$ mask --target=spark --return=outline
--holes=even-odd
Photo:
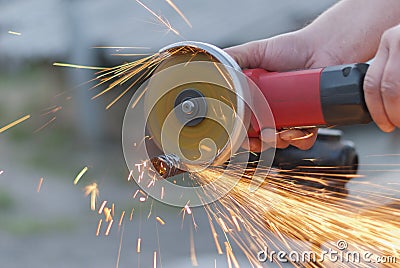
[[[132,178],[133,180],[133,171],[132,169],[129,173],[127,180],[130,181]]]
[[[99,236],[100,234],[101,227],[102,223],[102,219],[99,219],[98,225],[96,231],[96,236]]]
[[[164,199],[165,189],[163,185],[161,188],[161,199]]]
[[[104,208],[104,213],[106,222],[108,222],[112,220],[111,210],[107,207]]]
[[[51,114],[53,114],[61,110],[62,110],[62,106],[53,106],[51,107],[47,109],[46,108],[46,112],[44,112],[40,115],[45,116]]]
[[[188,204],[186,204],[184,208],[186,211],[188,215],[192,214],[192,210],[190,208]]]
[[[92,211],[95,211],[96,209],[96,198],[98,197],[99,193],[98,187],[97,183],[93,183],[91,184],[86,186],[85,189],[85,194],[86,196],[90,195],[90,206]]]
[[[166,225],[165,224],[164,220],[157,216],[156,218],[157,222],[158,222],[162,225]]]
[[[115,205],[113,202],[111,208],[111,214],[113,218],[114,216],[115,209]]]
[[[137,240],[137,243],[136,252],[139,253],[141,252],[141,239],[140,236]]]
[[[14,121],[6,125],[1,128],[0,129],[0,133],[2,133],[11,128],[27,120],[32,116],[30,115],[26,115],[22,117],[21,118]]]
[[[237,219],[237,217],[231,209],[230,212],[230,213],[235,226],[236,226],[237,231],[240,232],[241,230],[241,228]]]
[[[192,266],[198,266],[198,263],[196,253],[195,245],[194,241],[193,228],[190,228],[190,254],[191,262]]]
[[[42,178],[44,177],[40,178],[37,188],[37,192],[39,193],[41,189],[43,182],[44,178]]]
[[[56,116],[53,117],[43,125],[34,131],[33,133],[36,133],[42,130],[48,126],[49,125],[56,120]]]
[[[175,29],[174,29],[168,21],[157,14],[143,3],[141,1],[137,0],[136,1],[136,2],[146,9],[149,13],[150,13],[160,22],[169,30],[171,31],[178,36],[180,36],[180,33]]]
[[[211,230],[211,232],[213,236],[214,241],[217,251],[218,254],[221,255],[223,254],[223,252],[218,239],[218,233],[216,232],[214,224],[210,215],[210,210],[208,209],[205,209],[205,210],[207,214],[209,223]],[[204,207],[206,208],[206,206]]]
[[[178,13],[190,28],[192,28],[192,24],[190,22],[179,8],[170,0],[166,0],[167,3]]]
[[[395,219],[400,216],[400,210],[386,207],[374,209],[372,214],[370,208],[378,205],[367,198],[352,196],[350,200],[344,200],[342,195],[332,190],[323,190],[309,186],[303,186],[292,183],[295,178],[317,183],[316,179],[308,175],[271,174],[266,172],[257,176],[268,178],[256,192],[249,193],[248,184],[251,183],[246,176],[225,196],[221,198],[215,203],[205,206],[206,211],[212,218],[216,219],[219,226],[229,238],[233,240],[246,256],[252,265],[259,267],[259,262],[254,256],[254,248],[262,248],[265,244],[277,246],[276,240],[280,241],[282,250],[304,249],[306,245],[304,241],[312,241],[316,246],[332,241],[336,241],[340,238],[345,238],[348,243],[363,250],[373,250],[378,248],[384,252],[390,252],[397,256],[399,255],[392,249],[400,247],[400,224],[395,221],[386,219]],[[216,192],[206,194],[217,194],[227,187],[226,180],[232,180],[241,174],[233,170],[225,170],[224,180],[214,180],[222,171],[212,168],[195,174],[205,183],[214,181]],[[227,260],[231,267],[237,267],[237,261],[229,244],[225,242]],[[217,246],[216,232],[211,228]],[[239,222],[235,218],[242,222],[240,232],[238,228]],[[265,229],[268,229],[273,233],[272,238]],[[288,237],[296,239],[289,243]],[[394,202],[388,196],[387,201]],[[210,227],[213,219],[209,218]],[[399,203],[400,199],[395,199]]]
[[[222,218],[218,218],[218,220],[222,229],[225,233],[228,233],[230,231],[227,227],[223,219]]]
[[[125,211],[122,211],[118,225],[120,227],[122,225],[125,214]]]
[[[399,256],[393,249],[400,247],[400,241],[394,237],[400,237],[400,225],[394,219],[400,216],[400,209],[392,208],[386,206],[376,209],[372,214],[370,210],[380,204],[373,201],[376,197],[400,204],[400,199],[389,197],[366,191],[358,191],[348,199],[344,199],[346,194],[335,191],[338,183],[345,183],[355,174],[332,174],[286,171],[280,174],[278,169],[271,172],[267,169],[260,168],[260,172],[255,175],[248,169],[248,174],[242,174],[240,167],[231,166],[228,170],[217,167],[211,167],[196,173],[189,173],[189,177],[198,183],[205,184],[213,182],[214,191],[209,191],[205,194],[209,196],[217,195],[218,201],[204,206],[209,218],[211,230],[218,254],[223,254],[213,222],[214,219],[224,233],[226,240],[225,244],[227,260],[232,268],[238,266],[236,257],[232,250],[231,241],[235,243],[254,267],[260,267],[260,263],[254,255],[254,250],[261,249],[267,245],[271,245],[282,250],[302,250],[306,247],[318,248],[322,245],[340,238],[344,238],[356,248],[373,251],[377,249]],[[249,192],[249,186],[252,178],[262,183],[260,188],[254,192]],[[183,215],[192,213],[188,201],[182,209]],[[235,182],[235,187],[225,195],[230,180]],[[152,176],[143,176],[143,185],[147,185]],[[239,176],[243,178],[236,185],[236,181]],[[145,170],[142,165],[140,171],[145,174]],[[224,175],[222,180],[215,178],[220,178],[222,171]],[[302,185],[296,182],[312,183]],[[366,194],[369,198],[359,197]],[[360,184],[369,184],[361,180]],[[316,184],[324,187],[311,186]],[[371,184],[375,188],[380,187]],[[375,230],[372,234],[370,230]]]
[[[130,218],[129,218],[131,222],[133,219],[134,208],[132,208],[130,215]]]
[[[111,219],[106,230],[105,235],[108,236],[110,232],[112,225],[114,221],[115,220]]]
[[[22,34],[22,33],[14,31],[9,30],[8,33],[9,34],[19,36],[23,35]]]
[[[78,173],[73,182],[74,185],[77,185],[80,180],[83,176],[88,170],[88,167],[86,166]]]
[[[98,211],[98,214],[102,214],[103,213],[103,209],[104,209],[107,203],[106,199],[105,201],[103,201]]]
[[[122,229],[120,239],[118,251],[117,257],[116,268],[120,267],[119,266],[120,258],[122,247],[123,238],[124,230],[124,226],[122,226]]]
[[[296,138],[290,139],[293,141],[302,140],[307,139],[315,135],[313,134],[315,133],[310,132],[312,133],[308,133],[303,136]]]
[[[62,63],[58,62],[54,62],[53,65],[53,66],[62,67],[66,67],[80,69],[98,70],[106,70],[109,68],[103,67],[89,66],[74,64]]]
[[[234,88],[231,82],[231,79],[227,77],[227,76],[224,71],[219,67],[220,63],[214,62],[213,63],[214,65],[223,78],[226,82],[231,90],[235,89]]]
[[[157,266],[157,253],[158,252],[154,251],[153,256],[153,268],[156,268]]]
[[[225,242],[226,252],[229,267],[232,267],[232,263],[235,268],[239,268],[240,266],[234,254],[233,253],[232,249],[228,242]]]
[[[4,172],[4,170],[0,170],[0,174],[1,176]]]
[[[141,202],[145,202],[146,200],[146,198],[142,196],[142,197],[139,198],[140,203]]]
[[[139,189],[138,191],[137,189],[133,195],[133,198],[134,200],[137,196],[139,192]]]

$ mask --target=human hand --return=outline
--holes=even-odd
[[[242,69],[251,68],[262,68],[268,71],[283,71],[321,67],[339,64],[338,60],[327,52],[325,52],[320,49],[315,49],[308,40],[313,39],[300,31],[291,33],[264,40],[256,41],[242,45],[225,49],[225,51],[233,57],[238,63]],[[277,148],[286,148],[289,144],[304,150],[311,148],[316,139],[317,133],[317,128],[309,128],[307,129],[281,130],[271,132],[271,128],[262,130],[258,138],[250,138],[248,146],[242,146],[246,149],[256,152],[261,151],[262,145],[269,149],[274,142]]]
[[[380,44],[374,60],[371,64],[364,79],[364,90],[366,103],[372,118],[382,131],[387,132],[393,131],[396,127],[400,127],[400,41],[400,24],[386,31],[382,36]]]

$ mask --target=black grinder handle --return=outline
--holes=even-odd
[[[328,125],[366,124],[372,121],[371,117],[365,102],[363,87],[365,76],[369,66],[367,63],[357,63],[355,64],[351,64],[325,67],[321,73],[320,80],[320,92],[322,108],[325,120]]]

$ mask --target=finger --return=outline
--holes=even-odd
[[[390,121],[385,111],[383,100],[381,94],[381,83],[386,63],[388,59],[388,48],[385,40],[382,40],[379,48],[374,60],[371,64],[366,74],[364,81],[364,91],[365,99],[369,112],[371,116],[374,121],[382,131],[389,132],[394,129],[394,125]]]
[[[265,52],[266,46],[267,41],[259,40],[261,41],[255,41],[240,45],[224,49],[224,51],[228,53],[239,65],[242,69],[249,68],[256,68],[261,67]]]
[[[319,131],[315,128],[310,128],[306,129],[296,129],[283,131],[279,133],[279,138],[284,141],[302,150],[307,150],[311,148],[315,142],[317,137],[317,131]]]
[[[263,129],[260,134],[260,139],[269,147],[273,147],[283,149],[283,148],[287,148],[289,145],[289,143],[288,142],[281,139],[280,138],[275,129],[271,129],[265,128],[267,129]]]
[[[248,141],[243,142],[241,146],[244,149],[249,151],[258,153],[261,152],[261,145],[262,143],[260,139],[258,138],[249,138]]]
[[[384,107],[387,116],[392,126],[400,127],[400,77],[399,73],[400,61],[400,27],[396,34],[389,47],[389,53],[388,60],[385,67],[383,75],[380,89]]]
[[[269,147],[273,147],[281,149],[287,148],[289,146],[289,142],[282,140],[279,136],[275,129],[266,128],[262,130],[260,134],[260,139]]]

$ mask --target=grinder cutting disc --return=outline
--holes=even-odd
[[[163,152],[176,154],[184,162],[190,164],[211,164],[218,165],[223,163],[230,158],[232,152],[237,150],[246,134],[247,126],[243,125],[249,122],[247,109],[244,100],[245,91],[243,85],[238,76],[242,73],[240,67],[222,50],[211,45],[197,42],[182,42],[163,48],[160,52],[165,58],[154,72],[147,85],[144,103],[145,113],[147,117],[147,128],[156,144]]]

